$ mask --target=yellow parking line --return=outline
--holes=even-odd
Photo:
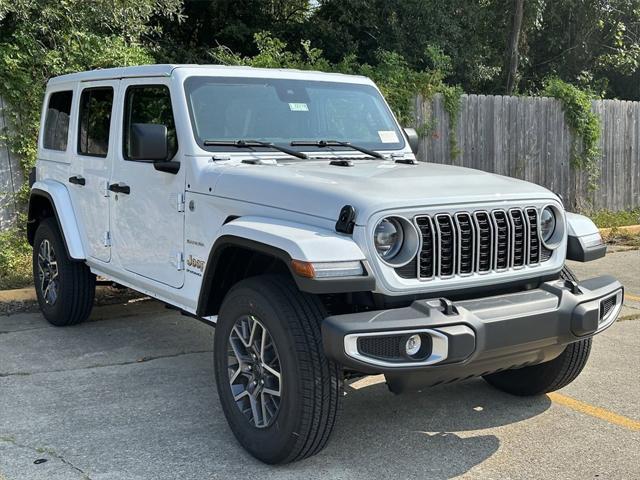
[[[589,404],[572,398],[558,393],[551,393],[547,395],[553,402],[570,408],[581,413],[589,415],[606,421],[613,424],[621,426],[634,431],[640,431],[640,422],[599,407],[594,406]]]
[[[625,299],[628,300],[634,301],[636,302],[640,302],[640,296],[631,295],[627,293],[626,295],[625,293]]]

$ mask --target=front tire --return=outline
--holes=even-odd
[[[531,396],[542,395],[563,388],[577,378],[587,363],[590,354],[592,339],[588,338],[568,345],[558,357],[548,362],[518,369],[514,369],[487,375],[483,377],[490,385],[511,394],[521,396]],[[566,265],[561,272],[561,279],[578,282],[577,277]]]
[[[342,388],[342,372],[338,365],[328,360],[324,354],[321,340],[320,323],[324,317],[323,306],[316,297],[299,292],[291,280],[283,276],[265,275],[241,281],[230,290],[221,307],[214,338],[214,359],[217,387],[221,405],[232,431],[241,445],[257,459],[270,464],[281,464],[299,460],[316,454],[326,445],[336,420]]]
[[[41,221],[35,233],[33,249],[33,273],[35,288],[39,305],[44,317],[52,324],[56,326],[67,326],[77,324],[85,320],[90,315],[93,305],[95,293],[95,277],[85,263],[74,261],[68,257],[57,223],[54,218],[49,217]]]

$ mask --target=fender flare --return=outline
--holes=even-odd
[[[301,291],[317,294],[371,291],[375,289],[375,280],[367,264],[365,255],[351,237],[338,234],[332,230],[263,217],[241,217],[222,226],[209,254],[198,299],[197,314],[201,316],[209,314],[209,297],[215,287],[214,280],[219,263],[228,247],[239,247],[271,256],[283,262],[286,266],[297,286]],[[304,278],[295,274],[291,268],[291,263],[293,259],[311,262],[333,262],[358,260],[363,262],[365,275],[357,277],[343,277],[316,279]]]
[[[66,187],[59,182],[51,180],[37,181],[33,185],[30,194],[28,213],[27,235],[30,243],[32,245],[38,223],[38,212],[35,211],[35,198],[44,198],[51,204],[68,256],[74,260],[85,260],[86,256],[84,250],[79,229],[69,193]]]
[[[592,261],[601,258],[605,256],[607,248],[600,236],[599,230],[592,220],[585,216],[569,212],[566,212],[567,230],[567,259],[582,262]]]

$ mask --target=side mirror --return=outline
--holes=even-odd
[[[131,125],[131,137],[130,141],[131,151],[131,159],[136,160],[148,160],[152,161],[156,170],[174,174],[178,173],[180,166],[180,162],[169,161],[167,158],[169,154],[168,147],[168,139],[167,126],[160,124],[146,124],[136,123]]]
[[[149,124],[135,123],[131,125],[130,152],[130,159],[135,160],[166,161],[168,154],[168,141],[167,126],[159,124]]]
[[[417,154],[419,148],[420,140],[418,134],[414,128],[404,128],[404,132],[406,136],[409,143],[411,149],[414,154]]]

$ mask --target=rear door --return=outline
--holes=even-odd
[[[176,173],[155,170],[153,161],[144,159],[132,160],[130,153],[130,131],[133,124],[161,124],[167,127],[169,154],[166,161],[180,159],[180,154],[173,111],[169,79],[130,79],[122,80],[120,97],[122,116],[118,127],[121,131],[111,182],[128,188],[128,193],[112,193],[111,202],[112,225],[114,237],[114,250],[123,269],[175,288],[181,287],[184,282],[184,264],[183,251],[185,170],[184,166]]]
[[[77,116],[77,128],[75,137],[75,153],[73,157],[68,180],[76,217],[79,222],[88,256],[103,262],[109,262],[111,257],[111,241],[108,192],[107,188],[115,151],[115,126],[114,101],[118,92],[119,80],[80,83],[76,90],[79,97]]]

